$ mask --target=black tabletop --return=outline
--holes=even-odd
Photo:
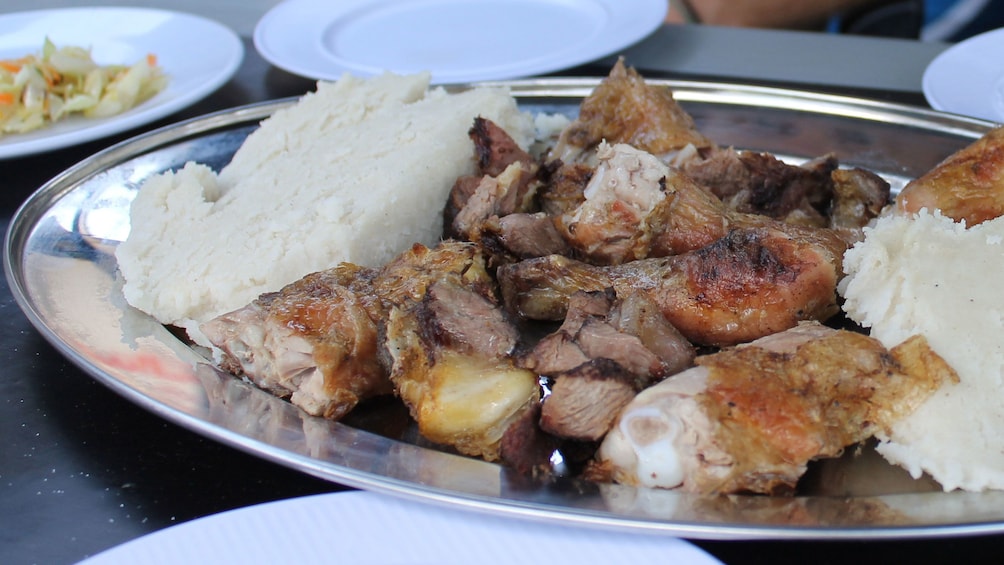
[[[101,385],[70,363],[38,334],[18,308],[5,281],[0,281],[0,337],[4,346],[0,364],[0,564],[50,564],[73,563],[124,542],[173,525],[218,512],[272,500],[336,491],[343,488],[214,442],[145,411]],[[1004,536],[977,536],[905,541],[782,542],[778,541],[738,542],[694,541],[727,564],[778,563],[998,562],[1004,549]],[[314,83],[268,66],[248,43],[245,61],[233,80],[204,101],[147,129],[209,112],[257,101],[299,95],[311,90]],[[4,232],[21,202],[48,179],[106,146],[140,132],[134,131],[116,137],[42,155],[0,161],[0,216]],[[919,95],[864,92],[870,96],[911,103],[923,103]],[[604,72],[606,67],[572,69],[569,74]]]

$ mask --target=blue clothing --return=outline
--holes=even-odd
[[[989,30],[1004,27],[1004,3],[1000,0],[925,0],[924,8],[925,14],[924,26],[921,32],[921,39],[930,40],[955,42]]]
[[[1004,0],[905,0],[881,5],[841,17],[832,18],[828,26],[829,32],[860,33],[868,35],[883,35],[934,41],[956,42],[986,31],[1004,27]]]

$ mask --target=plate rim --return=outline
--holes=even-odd
[[[936,110],[974,117],[998,123],[1004,122],[1004,102],[995,110],[993,102],[993,92],[986,93],[986,98],[974,97],[981,102],[974,104],[964,104],[946,103],[944,98],[946,93],[956,90],[965,90],[954,80],[949,84],[944,78],[957,79],[960,74],[955,69],[975,55],[980,61],[994,61],[993,55],[1004,47],[1004,27],[981,33],[955,44],[938,54],[927,66],[922,74],[921,87],[926,100]],[[999,84],[1004,78],[1004,65],[999,65],[1000,70],[997,75],[988,79],[990,83]],[[983,49],[988,46],[997,47],[997,51]],[[997,95],[1004,101],[1004,90]],[[969,72],[964,76],[972,76]],[[972,96],[965,100],[973,100]]]
[[[90,18],[114,14],[136,17],[159,16],[175,23],[179,22],[199,24],[201,33],[196,35],[193,41],[212,42],[215,47],[225,47],[217,52],[221,64],[212,74],[190,84],[179,94],[169,99],[158,101],[163,92],[122,114],[99,119],[78,118],[70,129],[63,131],[57,129],[45,134],[45,128],[30,133],[35,135],[28,139],[17,140],[18,133],[0,136],[0,160],[32,155],[65,148],[118,134],[168,116],[196,103],[216,91],[234,76],[244,59],[245,49],[243,42],[235,31],[214,19],[192,13],[166,9],[124,6],[75,6],[64,8],[25,10],[0,14],[0,28],[7,22],[28,17],[44,18],[74,15]],[[122,39],[121,35],[114,32],[106,33],[97,27],[95,38]]]
[[[307,61],[299,54],[275,47],[277,39],[283,37],[283,30],[298,28],[302,33],[302,26],[289,25],[291,21],[300,23],[309,18],[311,27],[317,25],[322,30],[331,25],[330,18],[358,6],[368,6],[392,3],[396,0],[353,0],[336,4],[319,0],[284,0],[265,13],[255,26],[252,36],[253,44],[260,55],[271,64],[293,74],[315,80],[335,80],[345,71],[360,76],[372,76],[373,72],[336,65],[319,50],[320,38],[311,33],[298,35],[293,38],[302,47],[306,46],[320,62]],[[554,72],[608,56],[641,40],[655,31],[662,24],[669,4],[659,0],[590,0],[605,10],[629,21],[619,23],[627,30],[618,30],[618,35],[604,38],[599,49],[588,49],[573,57],[567,56],[529,62],[524,66],[525,72],[519,74],[486,72],[472,69],[463,73],[451,72],[448,79],[440,79],[434,69],[430,69],[433,84],[459,84],[491,80],[508,80]],[[402,0],[411,2],[424,0]],[[625,16],[630,10],[632,15]]]
[[[697,539],[787,539],[820,540],[924,538],[1004,532],[1004,517],[999,521],[903,526],[812,526],[728,524],[660,520],[653,518],[598,514],[589,509],[557,507],[539,504],[535,499],[501,500],[467,492],[448,491],[424,484],[413,484],[284,450],[263,440],[207,421],[143,394],[105,372],[63,339],[37,310],[30,290],[24,281],[23,262],[24,248],[42,212],[87,179],[113,164],[121,163],[156,148],[223,127],[234,127],[256,121],[296,100],[289,98],[256,103],[210,114],[163,127],[116,144],[67,169],[30,195],[10,220],[4,243],[4,274],[17,304],[44,338],[83,371],[132,402],[169,421],[227,445],[342,485],[482,512],[593,526],[613,530],[624,529],[662,533]],[[880,114],[927,123],[940,132],[977,137],[993,123],[920,108],[885,102],[775,88],[696,81],[649,79],[650,83],[670,86],[680,100],[707,99],[728,102],[730,96],[774,97],[791,102],[820,102],[825,110],[841,115],[849,108],[859,120]],[[528,98],[553,95],[576,97],[596,86],[601,78],[568,78],[509,81],[514,96]]]
[[[599,538],[581,529],[564,527],[554,524],[533,524],[492,516],[472,522],[467,514],[455,509],[417,504],[370,491],[340,491],[269,501],[215,513],[149,533],[103,551],[83,561],[78,565],[107,565],[151,560],[187,561],[186,557],[225,563],[244,563],[252,554],[256,561],[288,561],[316,557],[316,546],[307,542],[334,531],[343,544],[339,546],[340,555],[356,563],[398,562],[400,544],[375,549],[374,542],[385,541],[389,535],[413,550],[407,553],[409,563],[420,557],[442,562],[443,538],[421,535],[431,530],[460,530],[445,542],[473,548],[475,552],[461,551],[458,558],[447,563],[508,563],[529,544],[545,550],[544,554],[562,564],[581,563],[583,557],[612,554],[630,545],[633,558],[671,558],[673,563],[700,565],[722,564],[720,560],[696,544],[683,539],[632,533],[610,534]],[[487,547],[480,547],[480,537],[491,534],[493,538]],[[281,546],[274,543],[277,535],[288,542]]]

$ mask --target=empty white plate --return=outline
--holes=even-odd
[[[247,507],[180,524],[115,547],[84,561],[82,565],[214,563],[241,565],[288,563],[316,564],[320,563],[373,564],[507,565],[516,564],[580,565],[590,563],[670,563],[682,565],[714,565],[720,562],[687,541],[659,535],[605,531],[487,515],[433,506],[366,491],[352,491],[291,499]]]
[[[267,61],[289,72],[310,78],[332,80],[347,72],[357,76],[371,76],[388,70],[401,74],[429,71],[435,84],[509,79],[537,75],[575,66],[613,54],[647,36],[662,24],[668,5],[665,0],[355,0],[333,2],[326,0],[287,0],[270,10],[257,24],[254,35],[254,46]]]
[[[928,65],[923,76],[922,87],[928,103],[935,109],[997,122],[1004,122],[1004,29],[998,29],[980,34],[954,45],[940,54]]]

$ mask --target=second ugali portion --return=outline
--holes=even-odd
[[[498,123],[525,149],[533,140],[533,117],[519,110],[507,88],[478,88],[458,93],[429,88],[428,73],[403,76],[388,74],[366,80],[346,75],[335,82],[324,82],[292,106],[276,112],[248,137],[231,161],[218,175],[203,164],[187,163],[183,169],[149,178],[141,187],[130,209],[131,233],[116,252],[128,303],[164,323],[185,328],[196,342],[204,343],[198,323],[242,306],[305,275],[346,261],[367,266],[380,265],[415,242],[433,245],[442,233],[442,211],[449,191],[458,176],[475,172],[474,151],[468,132],[478,115]]]
[[[841,284],[845,312],[889,348],[916,334],[924,334],[932,348],[958,372],[960,383],[944,385],[911,414],[896,423],[876,448],[887,459],[906,468],[915,478],[926,472],[948,490],[1004,489],[1004,299],[999,286],[1004,278],[1004,217],[969,227],[941,215],[923,210],[915,216],[888,214],[865,230],[865,238],[845,254],[844,267],[848,274]]]

